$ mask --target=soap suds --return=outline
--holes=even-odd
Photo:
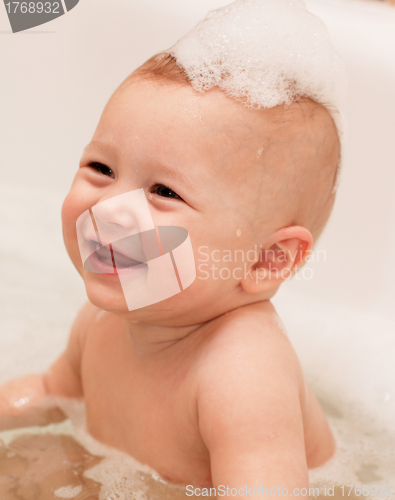
[[[338,393],[334,399],[332,390],[322,387],[315,387],[313,382],[313,388],[326,414],[337,443],[336,454],[323,466],[309,470],[310,487],[318,487],[323,495],[325,485],[361,484],[369,484],[371,477],[377,477],[375,484],[393,484],[394,475],[392,468],[395,457],[395,435],[388,428],[382,427],[373,415],[355,399],[351,402]],[[86,431],[85,416],[85,406],[82,400],[69,400],[65,398],[56,398],[57,402],[73,423],[75,439],[92,454],[105,457],[101,462],[84,472],[84,476],[96,481],[102,485],[99,500],[107,500],[108,496],[116,494],[117,500],[142,499],[170,498],[174,500],[185,497],[185,487],[174,485],[163,480],[154,470],[140,463],[128,455],[98,442]],[[275,314],[275,321],[285,330],[282,320]],[[371,494],[363,498],[372,498]]]
[[[55,497],[64,498],[74,498],[81,493],[83,487],[79,485],[75,486],[69,485],[67,486],[61,487],[54,491],[54,493]]]
[[[166,52],[175,57],[179,66],[185,70],[194,88],[200,92],[218,86],[230,96],[236,99],[243,99],[249,108],[270,108],[280,104],[288,105],[299,96],[306,96],[322,104],[332,106],[340,110],[344,96],[346,82],[343,62],[333,48],[325,25],[319,18],[308,11],[303,0],[237,0],[231,4],[211,12],[193,29]],[[342,130],[341,117],[333,109],[329,108],[334,120],[341,136]]]

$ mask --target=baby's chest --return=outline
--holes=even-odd
[[[87,413],[87,428],[93,436],[103,442],[129,453],[137,460],[150,466],[166,478],[175,482],[183,482],[189,480],[200,483],[205,482],[210,469],[208,453],[197,429],[196,414],[193,390],[193,383],[175,367],[172,374],[141,373],[128,363],[127,356],[123,356],[121,344],[117,346],[117,339],[114,335],[111,345],[101,346],[93,343],[85,348],[91,348],[89,355],[85,355],[82,368],[83,387]]]

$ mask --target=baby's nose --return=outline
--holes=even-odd
[[[116,195],[102,201],[92,207],[91,211],[98,231],[104,242],[110,242],[147,230],[152,229],[154,225],[143,189],[139,189]]]
[[[92,207],[93,212],[97,223],[110,227],[113,225],[117,225],[126,228],[132,228],[138,226],[136,207],[130,205],[120,196],[115,196],[105,200]]]

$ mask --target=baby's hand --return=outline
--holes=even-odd
[[[49,368],[46,373],[28,375],[8,382],[0,386],[0,431],[19,427],[47,425],[52,422],[59,422],[66,418],[64,414],[56,405],[52,396],[79,398],[83,396],[80,374],[81,337],[85,334],[92,321],[96,311],[88,301],[79,312],[72,326],[67,348]]]
[[[54,404],[49,397],[45,384],[43,374],[32,374],[20,378],[9,381],[0,386],[0,431],[19,427],[47,425],[52,422],[60,422],[66,418],[63,412],[58,408]]]

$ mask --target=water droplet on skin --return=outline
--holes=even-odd
[[[18,408],[24,405],[29,402],[29,398],[27,397],[23,397],[18,400],[13,402],[13,405]]]
[[[148,199],[151,200],[152,200],[153,196],[152,193],[149,193],[148,195]]]
[[[237,229],[236,232],[236,236],[239,237],[240,237],[242,233],[241,229]]]

